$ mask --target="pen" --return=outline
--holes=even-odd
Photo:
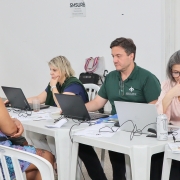
[[[62,118],[62,116],[56,119],[53,120],[55,120],[54,123],[55,123],[61,120]]]
[[[55,119],[54,123],[58,122],[59,120],[60,119]]]

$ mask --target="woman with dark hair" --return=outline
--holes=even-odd
[[[162,87],[161,93],[156,104],[157,108],[159,114],[163,114],[163,113],[167,115],[169,122],[171,122],[173,124],[180,124],[180,50],[179,50],[172,55],[169,60],[166,71],[168,79],[163,83],[162,84],[161,89]]]
[[[168,120],[171,124],[180,125],[180,50],[176,52],[171,56],[167,65],[166,72],[168,78],[161,86],[161,93],[156,104],[157,108],[158,114],[166,114],[168,118]],[[172,165],[171,169],[170,180],[179,180],[180,174],[180,162],[178,161],[172,160]]]
[[[16,119],[10,117],[0,97],[0,135],[1,139],[0,141],[0,145],[7,146],[12,148],[17,149],[39,155],[47,160],[52,164],[53,164],[53,156],[51,153],[41,149],[36,149],[32,146],[26,146],[14,145],[11,141],[11,140],[2,140],[4,136],[5,139],[8,137],[13,137],[15,138],[21,136],[21,135],[23,132],[23,127],[21,123],[21,122]],[[26,173],[26,176],[27,180],[41,180],[41,176],[39,171],[36,167],[36,166],[28,162],[21,160],[19,160],[19,161],[22,171]],[[11,178],[11,180],[14,180],[15,179],[15,175],[14,170],[12,164],[11,158],[10,157],[6,157],[6,161],[8,166],[9,173]],[[0,164],[0,170],[1,168],[1,162]]]

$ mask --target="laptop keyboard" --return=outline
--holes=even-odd
[[[109,116],[105,114],[93,113],[89,113],[89,115],[92,121],[93,120],[101,118],[105,118]]]

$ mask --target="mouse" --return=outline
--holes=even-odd
[[[118,120],[115,124],[114,122],[114,126],[119,127],[120,127]]]

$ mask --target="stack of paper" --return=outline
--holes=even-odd
[[[67,122],[67,119],[62,119],[57,122],[53,124],[45,125],[46,127],[51,128],[59,128]]]
[[[169,146],[173,153],[180,153],[180,143],[168,143]]]
[[[104,124],[95,124],[97,125],[93,125],[81,131],[76,132],[74,135],[84,136],[93,137],[111,137],[116,133],[112,131],[112,129]],[[114,127],[113,130],[115,130]]]

